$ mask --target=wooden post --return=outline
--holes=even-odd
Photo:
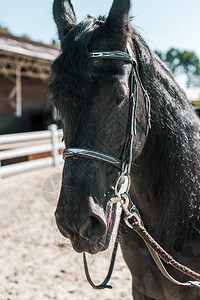
[[[1,171],[2,170],[1,167],[1,160],[0,162],[0,182],[2,180],[2,176]]]
[[[57,167],[59,163],[58,161],[59,151],[58,140],[58,136],[57,125],[53,124],[50,124],[48,128],[51,132],[52,149],[52,152],[53,164],[56,168]]]
[[[21,84],[21,68],[19,67],[17,67],[16,72],[16,115],[17,117],[21,117],[22,115],[22,93],[21,89],[22,91]]]

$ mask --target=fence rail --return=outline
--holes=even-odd
[[[62,130],[58,130],[56,125],[52,123],[49,127],[47,131],[32,132],[15,134],[4,135],[0,136],[0,145],[17,143],[21,143],[31,141],[41,141],[41,144],[39,145],[28,147],[21,147],[19,148],[0,151],[0,180],[5,177],[19,173],[43,167],[53,166],[57,166],[61,163],[62,159],[62,155],[59,154],[60,149],[64,149],[64,143],[59,141],[63,134]],[[29,161],[20,162],[6,165],[2,167],[2,161],[10,159],[13,159],[30,155],[46,153],[48,152],[52,153],[50,157],[40,158]],[[42,144],[42,140],[44,140],[49,138],[50,142],[47,144]]]

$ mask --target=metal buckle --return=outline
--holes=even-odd
[[[121,197],[121,195],[126,194],[127,194],[130,188],[130,176],[128,175],[124,175],[124,173],[121,173],[121,174],[117,180],[117,182],[116,182],[114,190],[115,196],[117,196]]]
[[[129,228],[133,229],[133,227],[131,223],[128,221],[131,220],[133,218],[135,218],[140,225],[143,225],[143,223],[138,210],[134,204],[131,205],[133,206],[129,209],[128,209],[130,201],[129,196],[128,194],[125,194],[120,197],[122,197],[122,201],[124,201],[125,202],[121,205],[126,215],[126,218],[125,216],[124,220],[128,227],[131,227]]]
[[[132,213],[125,217],[124,220],[128,227],[132,229],[133,229],[133,221],[132,224],[129,222],[129,220],[135,218],[139,224],[140,225],[142,225],[142,222],[141,217],[136,213],[138,212],[133,212],[135,213]]]
[[[121,206],[126,216],[124,218],[125,223],[126,223],[129,228],[133,229],[133,227],[129,220],[133,219],[132,218],[136,219],[136,220],[139,224],[143,226],[143,222],[141,218],[138,210],[134,204],[132,204],[132,206],[129,210],[129,203],[131,202],[129,197],[130,197],[129,195],[125,193],[126,194],[121,195],[118,201],[119,202],[121,203]]]

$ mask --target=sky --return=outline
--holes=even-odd
[[[152,50],[156,50],[167,51],[170,47],[174,47],[185,50],[195,51],[200,58],[200,0],[192,0],[188,1],[184,0],[133,0],[130,15],[134,16],[133,25],[146,40]],[[41,41],[47,43],[51,43],[52,39],[57,39],[57,31],[53,20],[52,11],[52,6],[53,0],[0,0],[0,25],[7,27],[15,35],[21,35],[25,34],[35,41]],[[71,0],[75,10],[78,22],[82,20],[89,14],[95,17],[102,15],[108,15],[113,0]]]

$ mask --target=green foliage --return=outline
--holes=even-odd
[[[27,34],[23,34],[21,37],[28,40],[32,40],[30,38]]]
[[[9,29],[7,27],[0,25],[0,32],[10,33]]]
[[[175,48],[171,48],[165,53],[163,53],[159,51],[155,51],[158,56],[166,63],[173,74],[175,76],[177,76],[181,74],[185,74],[187,78],[187,87],[196,86],[200,86],[200,61],[195,52],[184,51],[180,51],[180,50]]]
[[[8,33],[11,34],[10,30],[8,28],[4,26],[0,25],[0,32]],[[29,40],[30,40],[30,38],[27,34],[23,34],[21,37],[26,39]]]
[[[60,47],[59,46],[58,42],[54,39],[53,38],[51,45],[56,47]]]

